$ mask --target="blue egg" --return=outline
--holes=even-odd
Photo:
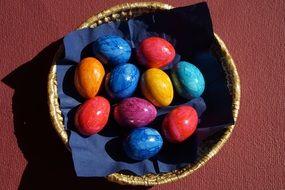
[[[117,65],[106,78],[106,90],[110,96],[110,97],[120,99],[126,98],[132,96],[136,89],[137,88],[140,75],[140,73],[138,69],[135,65],[131,64],[127,63],[129,64],[125,64]]]
[[[128,135],[123,144],[123,147],[128,157],[132,158],[134,160],[144,160],[154,156],[155,155],[159,152],[162,147],[163,143],[163,140],[161,136],[157,130],[150,128],[139,128],[135,129]]]
[[[127,41],[120,37],[119,36],[107,35],[108,36],[103,36],[99,38],[94,42],[93,46],[93,50],[96,57],[102,62],[106,64],[107,63],[111,63],[109,64],[116,65],[126,63],[129,61],[131,54],[131,48]]]
[[[203,76],[199,69],[197,67],[190,63],[185,61],[181,61],[171,69],[171,77],[175,88],[179,95],[188,99],[189,99],[201,96],[205,88],[205,81]]]

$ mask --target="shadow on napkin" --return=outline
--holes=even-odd
[[[52,43],[44,49],[36,56],[31,60],[23,64],[5,77],[1,81],[15,90],[12,100],[14,126],[14,130],[18,145],[28,163],[22,175],[21,181],[18,189],[30,190],[37,189],[98,189],[116,189],[120,190],[131,189],[148,189],[144,187],[123,186],[109,182],[104,178],[80,178],[76,176],[73,165],[71,155],[59,138],[52,126],[47,103],[47,78],[54,54],[62,42],[61,39]]]
[[[202,141],[217,132],[226,128],[234,123],[232,112],[232,102],[223,68],[216,58],[211,54],[211,48],[214,44],[214,35],[209,11],[206,2],[189,6],[176,8],[143,15],[126,21],[105,23],[95,28],[88,28],[74,31],[66,35],[63,40],[64,43],[65,55],[63,59],[57,61],[57,84],[60,101],[60,108],[63,114],[65,128],[70,131],[69,142],[72,154],[75,169],[77,176],[105,176],[115,172],[128,171],[140,176],[149,173],[158,173],[169,172],[184,167],[186,164],[191,165],[201,157],[196,151],[203,146]],[[158,36],[166,39],[174,46],[177,55],[175,61],[168,68],[164,68],[167,74],[176,61],[182,60],[191,62],[199,68],[205,78],[205,90],[202,96],[203,102],[197,101],[198,107],[208,106],[206,112],[199,118],[200,122],[196,131],[196,135],[182,143],[175,145],[165,142],[162,150],[154,158],[134,162],[129,160],[122,149],[121,143],[124,135],[117,131],[118,125],[113,120],[113,111],[111,110],[110,121],[102,132],[88,137],[81,136],[74,128],[72,120],[74,115],[68,112],[85,101],[79,98],[75,89],[73,81],[74,75],[74,67],[79,63],[81,59],[87,56],[93,56],[92,51],[92,45],[99,37],[107,35],[117,35],[123,37],[134,50],[145,37],[154,36]],[[184,99],[175,93],[171,106],[165,107],[169,111],[173,109],[173,105],[185,103],[190,100]],[[162,120],[156,120],[146,127],[153,127],[159,130]],[[138,62],[133,56],[129,62],[134,64]],[[105,96],[104,87],[97,95]],[[134,96],[142,97],[138,89]],[[115,102],[109,99],[112,106]],[[145,70],[139,67],[141,73]],[[105,133],[109,128],[111,133]],[[107,70],[111,69],[106,66]]]

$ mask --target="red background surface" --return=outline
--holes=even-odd
[[[125,1],[121,0],[106,0],[102,1],[82,0],[64,0],[60,1],[52,0],[47,1],[41,0],[0,0],[0,19],[1,23],[0,32],[0,49],[1,63],[0,76],[2,80],[0,87],[1,106],[0,113],[0,189],[58,189],[62,188],[67,189],[134,189],[130,187],[124,187],[96,179],[82,179],[76,178],[72,166],[70,155],[61,143],[51,126],[47,112],[46,97],[46,78],[52,56],[58,45],[56,41],[72,30],[89,17],[102,10]],[[284,152],[285,100],[284,96],[285,88],[284,65],[285,51],[285,3],[281,0],[272,0],[268,1],[260,0],[209,0],[208,4],[211,12],[215,32],[219,34],[226,43],[236,63],[241,79],[242,98],[240,112],[237,125],[231,138],[221,151],[203,167],[192,175],[177,182],[170,184],[153,187],[151,189],[257,189],[285,189],[285,171]],[[198,1],[187,0],[175,1],[163,1],[176,6],[188,5]]]

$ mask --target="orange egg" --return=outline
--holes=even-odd
[[[105,73],[105,71],[103,65],[95,58],[91,57],[87,57],[82,60],[77,67],[75,71],[75,72],[74,80],[75,86],[80,95],[88,99],[96,96],[98,92],[100,89]]]

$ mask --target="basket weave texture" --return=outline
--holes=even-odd
[[[136,185],[151,186],[159,184],[167,183],[176,181],[186,176],[191,174],[196,170],[202,166],[221,149],[224,144],[229,138],[234,128],[234,124],[226,129],[211,137],[204,141],[198,151],[198,161],[190,166],[190,165],[178,170],[175,170],[171,172],[159,174],[148,174],[141,176],[137,176],[119,173],[114,173],[105,177],[110,181],[125,185]],[[158,2],[140,2],[136,3],[127,3],[118,5],[110,8],[90,18],[82,24],[80,25],[78,29],[88,28],[93,28],[104,23],[117,20],[122,21],[147,13],[154,12],[157,10],[165,10],[174,8],[170,5]],[[222,65],[226,74],[229,89],[232,96],[233,103],[232,106],[232,110],[235,121],[237,119],[240,102],[240,82],[236,67],[230,54],[224,43],[219,36],[215,33],[215,42],[211,50],[217,59]],[[61,46],[57,52],[54,58],[49,75],[48,84],[48,101],[52,123],[56,131],[65,145],[69,150],[68,139],[68,135],[64,128],[63,120],[58,100],[56,73],[56,62],[63,54],[63,46]]]

